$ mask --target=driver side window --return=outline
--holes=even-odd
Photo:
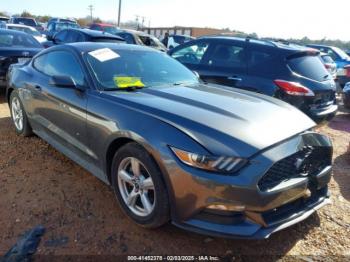
[[[78,86],[84,86],[85,83],[84,78],[84,74],[81,66],[76,59],[72,54],[66,51],[54,51],[49,53],[42,55],[36,58],[33,63],[35,68],[39,71],[49,76],[70,76]]]
[[[183,48],[174,52],[171,56],[176,59],[180,62],[186,64],[200,64],[209,47],[209,43],[201,42]]]

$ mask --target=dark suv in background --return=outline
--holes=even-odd
[[[44,29],[41,25],[37,23],[37,22],[34,18],[26,17],[11,17],[8,22],[10,24],[20,24],[33,27],[35,28],[40,32],[42,32]]]
[[[338,108],[335,95],[336,85],[333,79],[319,58],[319,51],[285,42],[277,42],[257,39],[222,36],[210,36],[198,39],[179,46],[169,51],[170,55],[200,75],[201,79],[207,82],[239,88],[279,98],[295,106],[314,119],[319,120],[334,116]]]

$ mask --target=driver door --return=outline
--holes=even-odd
[[[37,76],[35,82],[29,84],[28,88],[31,94],[31,109],[33,120],[33,129],[53,145],[62,149],[70,154],[86,159],[86,152],[89,152],[87,145],[86,130],[86,117],[87,95],[84,89],[86,85],[83,68],[74,54],[65,50],[57,50],[42,55],[36,58],[33,62],[33,70],[37,71]],[[53,86],[49,83],[52,76],[71,76],[78,88],[71,87],[69,88]]]

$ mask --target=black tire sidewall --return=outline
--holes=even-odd
[[[143,147],[136,143],[129,143],[118,150],[113,159],[111,171],[112,183],[113,188],[117,199],[124,212],[135,222],[140,225],[144,227],[151,228],[155,228],[161,226],[169,221],[169,207],[168,194],[164,183],[162,177],[162,175],[157,165],[153,159]],[[131,211],[126,204],[123,199],[119,190],[117,173],[119,165],[123,159],[128,157],[133,157],[138,159],[146,168],[150,174],[152,178],[155,188],[155,192],[156,200],[155,207],[151,214],[145,217],[138,216]]]

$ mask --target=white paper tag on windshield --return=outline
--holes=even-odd
[[[120,57],[117,53],[112,50],[108,48],[102,48],[104,49],[100,49],[93,51],[89,52],[89,54],[101,62],[104,62],[110,60],[115,59]]]

